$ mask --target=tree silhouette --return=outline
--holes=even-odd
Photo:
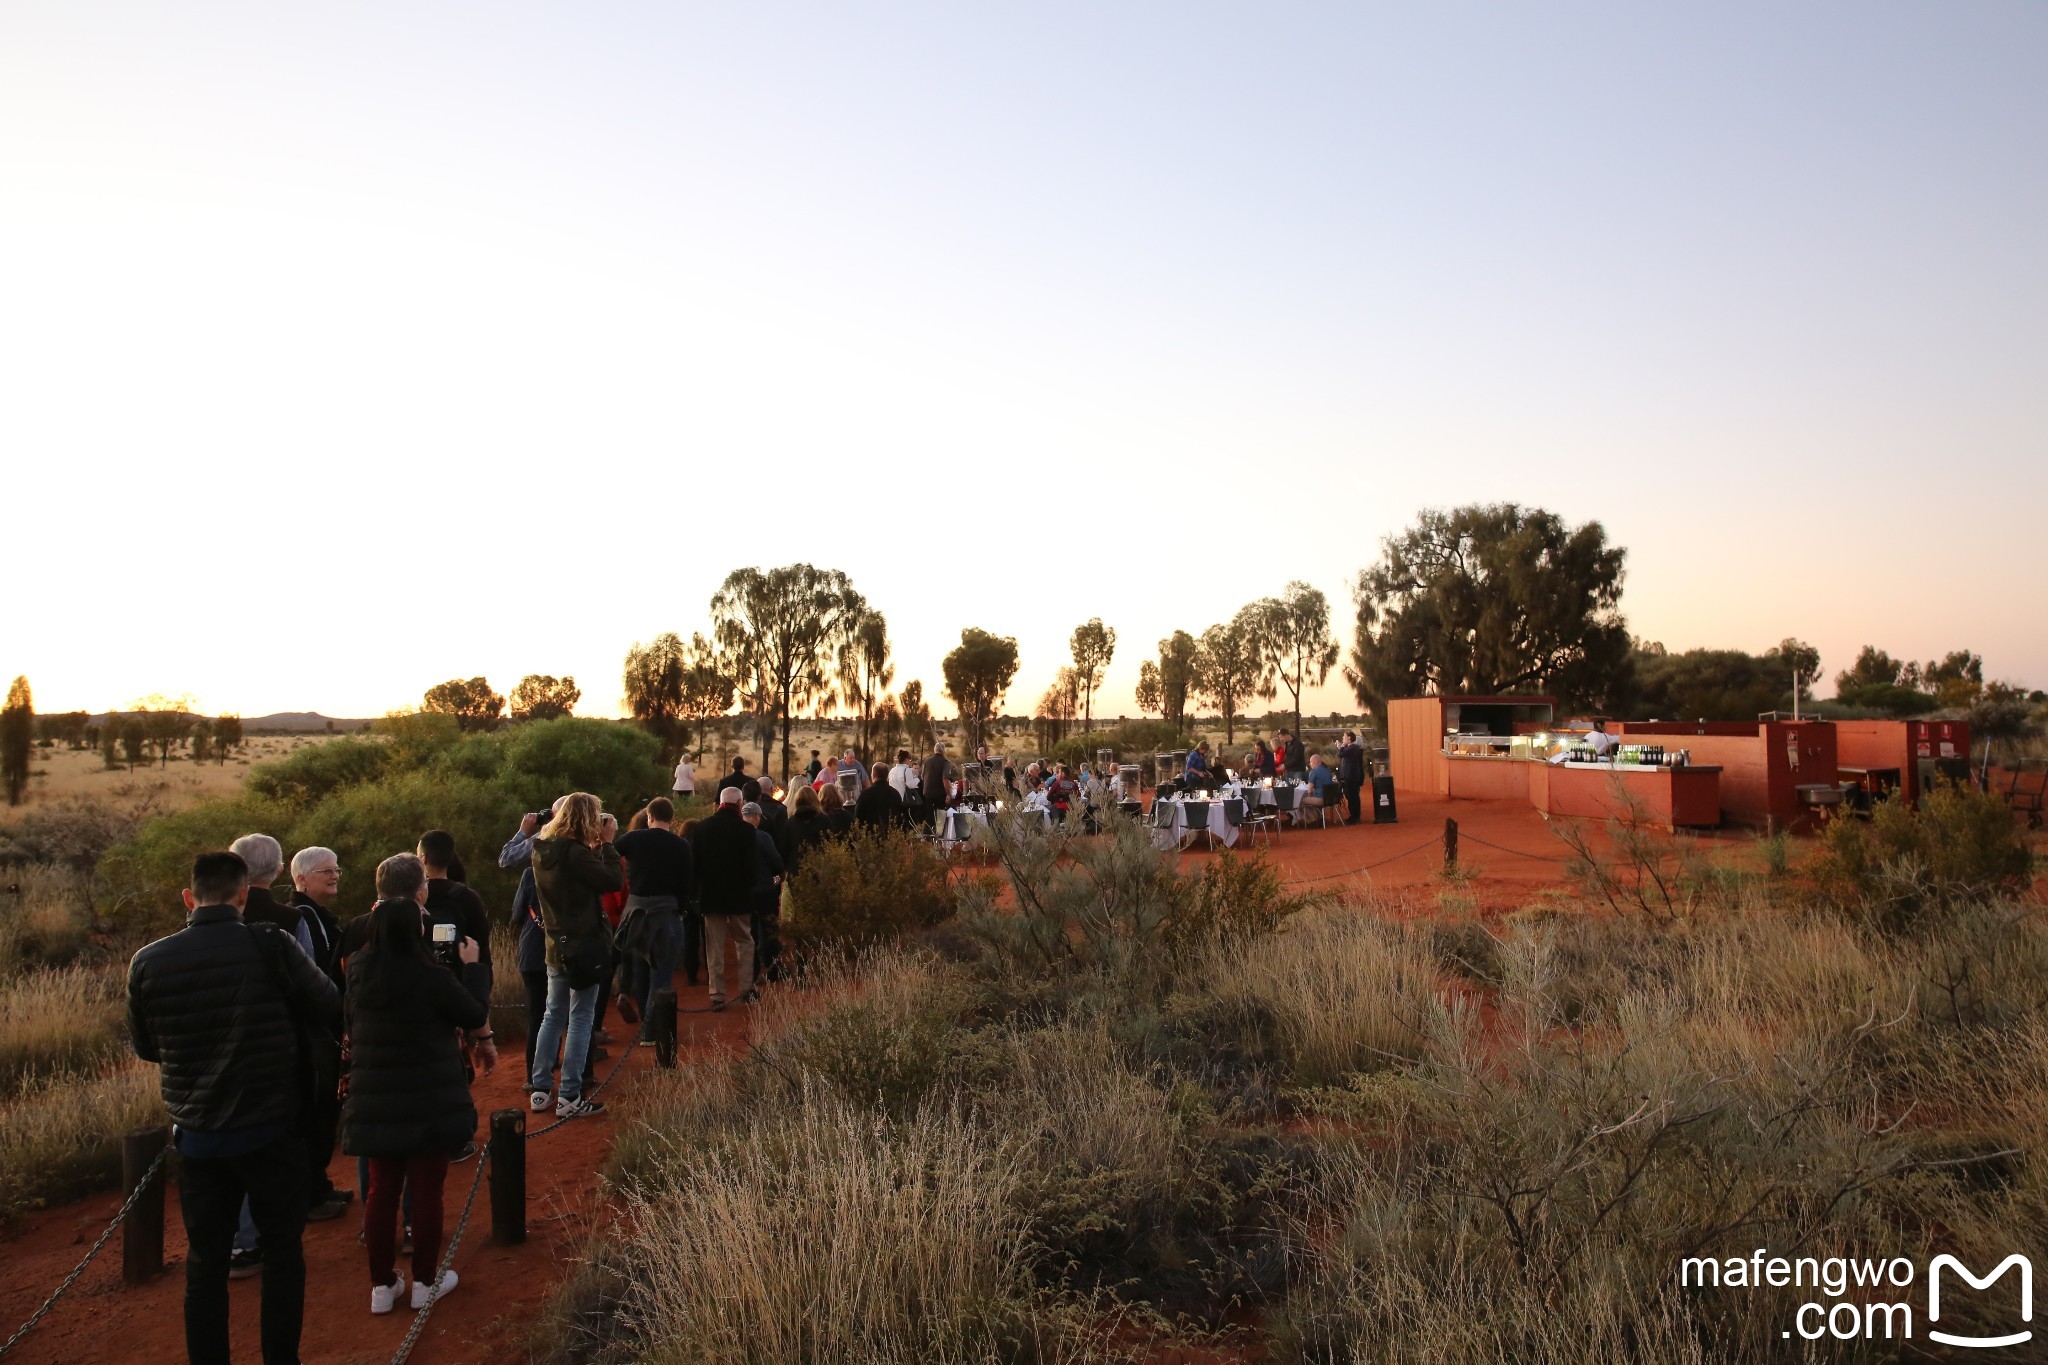
[[[1294,731],[1298,735],[1302,727],[1301,694],[1306,686],[1324,684],[1339,658],[1340,647],[1330,628],[1330,607],[1326,595],[1303,581],[1290,581],[1279,598],[1266,600],[1260,605],[1265,619],[1265,639],[1277,683],[1288,690],[1293,702]]]
[[[843,618],[835,650],[842,698],[855,715],[857,745],[862,755],[872,758],[871,731],[872,712],[894,677],[887,623],[883,615],[863,602]]]
[[[1105,627],[1101,619],[1096,617],[1076,628],[1070,638],[1070,650],[1074,663],[1075,680],[1080,691],[1084,730],[1092,730],[1092,697],[1114,655],[1116,636],[1114,629]]]
[[[514,721],[546,720],[570,716],[581,695],[573,677],[556,677],[549,675],[526,675],[515,686],[510,697],[511,716]]]
[[[1570,706],[1619,708],[1631,694],[1631,644],[1619,607],[1625,550],[1608,544],[1599,522],[1570,529],[1555,513],[1510,503],[1425,511],[1411,529],[1384,541],[1381,562],[1360,572],[1354,587],[1354,640],[1344,672],[1360,700],[1384,725],[1386,701],[1391,697],[1429,693],[1497,694],[1540,690],[1557,694]]]
[[[1157,669],[1160,687],[1160,709],[1164,719],[1178,730],[1185,728],[1187,702],[1194,687],[1198,657],[1198,640],[1187,631],[1177,630],[1169,637],[1158,642],[1158,660]]]
[[[900,693],[900,710],[907,744],[916,754],[927,751],[935,735],[930,708],[924,699],[921,680],[913,679],[905,684]]]
[[[685,648],[681,710],[686,745],[693,730],[701,748],[705,728],[710,720],[725,713],[733,704],[736,689],[733,680],[722,671],[716,649],[700,634],[693,634],[690,644]]]
[[[722,654],[734,662],[733,675],[752,685],[756,714],[771,723],[780,720],[783,782],[788,779],[794,709],[804,704],[823,710],[833,703],[827,671],[833,642],[841,635],[844,619],[864,605],[844,574],[802,563],[773,569],[745,568],[731,573],[710,601],[714,638]],[[767,767],[772,735],[763,735],[762,766]]]
[[[663,763],[673,762],[682,745],[682,719],[689,659],[679,635],[667,631],[647,644],[636,643],[629,648],[624,664],[623,687],[627,709],[638,724],[660,741]]]
[[[506,699],[493,691],[483,676],[465,680],[453,679],[430,688],[424,695],[422,711],[453,715],[462,731],[488,731],[496,728],[502,719]]]
[[[963,629],[959,645],[945,656],[942,667],[945,694],[958,705],[969,751],[983,744],[988,726],[1018,669],[1018,645],[1014,637],[1000,637],[975,627]]]
[[[146,744],[157,751],[160,767],[166,767],[172,750],[185,739],[197,721],[191,712],[189,698],[172,698],[154,694],[134,704]]]
[[[1194,668],[1193,689],[1208,704],[1217,708],[1225,722],[1225,745],[1233,743],[1235,722],[1247,701],[1269,699],[1274,695],[1267,616],[1262,604],[1254,603],[1239,610],[1230,622],[1210,626],[1199,639]]]
[[[242,718],[237,714],[227,713],[215,718],[213,722],[216,761],[224,765],[229,750],[242,746],[244,739]]]
[[[17,676],[10,685],[4,706],[0,711],[0,783],[4,783],[7,801],[10,806],[19,805],[25,795],[30,774],[30,762],[35,720],[30,686],[25,676]]]
[[[1159,666],[1155,660],[1141,661],[1135,692],[1135,702],[1143,717],[1162,709],[1163,701]]]

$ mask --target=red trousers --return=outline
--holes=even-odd
[[[443,1154],[368,1158],[369,1184],[365,1213],[365,1239],[368,1251],[370,1279],[373,1286],[390,1284],[395,1266],[401,1191],[410,1186],[414,1281],[431,1285],[436,1281],[443,1236],[443,1188],[450,1161],[449,1154]]]

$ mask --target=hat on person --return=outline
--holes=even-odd
[[[729,786],[722,789],[719,794],[719,805],[740,805],[743,801],[743,794],[737,786]]]

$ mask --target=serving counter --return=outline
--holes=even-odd
[[[1649,822],[1668,828],[1717,826],[1721,822],[1719,766],[1674,766],[1603,762],[1549,762],[1531,758],[1445,754],[1447,793],[1452,798],[1495,800],[1526,800],[1548,815],[1566,818],[1606,819],[1624,815],[1632,803]]]

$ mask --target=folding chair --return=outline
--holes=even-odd
[[[1171,800],[1159,799],[1154,802],[1151,813],[1151,827],[1154,833],[1154,846],[1164,849],[1164,841],[1161,836],[1174,840],[1177,850],[1180,845],[1179,837],[1174,830],[1176,806]]]
[[[1255,841],[1261,833],[1265,833],[1270,845],[1270,834],[1266,828],[1271,822],[1249,814],[1249,803],[1242,797],[1224,799],[1223,806],[1226,824],[1240,831],[1241,836]]]
[[[1283,817],[1293,817],[1290,823],[1300,824],[1296,789],[1290,785],[1276,785],[1272,790],[1275,801],[1275,821],[1277,826]]]
[[[1318,818],[1321,827],[1328,828],[1331,803],[1326,799],[1323,804],[1313,808],[1304,805],[1298,808],[1298,817],[1303,826],[1311,814]],[[1334,793],[1337,789],[1334,785],[1328,789]],[[1295,794],[1290,791],[1290,797]]]
[[[1214,846],[1214,839],[1208,825],[1208,812],[1211,802],[1204,800],[1186,800],[1181,804],[1185,822],[1181,843],[1183,849],[1198,837],[1207,841],[1212,851]]]

